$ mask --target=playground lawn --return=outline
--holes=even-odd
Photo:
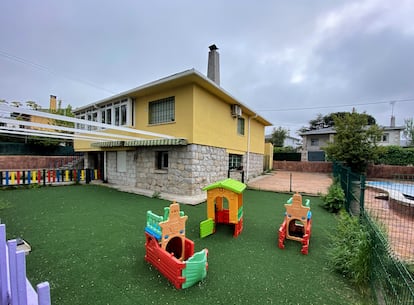
[[[231,226],[219,225],[215,234],[199,239],[199,223],[207,217],[205,203],[196,206],[180,205],[187,216],[186,236],[195,242],[195,252],[207,247],[209,251],[209,269],[205,280],[187,289],[177,290],[155,269],[144,261],[145,247],[144,229],[147,209],[162,216],[164,207],[169,206],[170,202],[122,192],[106,187],[94,185],[75,185],[62,187],[49,187],[0,191],[0,212],[1,222],[6,224],[7,239],[22,237],[32,245],[32,251],[27,257],[27,274],[33,285],[46,281],[50,282],[52,304],[89,305],[109,304],[113,305],[146,304],[261,304],[369,304],[339,275],[330,270],[326,257],[327,250],[330,246],[329,234],[333,233],[336,222],[335,217],[320,207],[320,198],[311,197],[311,206],[313,218],[312,236],[308,256],[300,254],[301,245],[297,242],[287,241],[284,251],[277,247],[278,229],[283,220],[284,204],[291,195],[249,190],[244,191],[244,230],[238,238],[233,238]]]

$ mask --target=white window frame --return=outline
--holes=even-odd
[[[100,105],[98,108],[96,105],[86,110],[76,114],[76,118],[81,119],[87,118],[91,121],[105,123],[110,125],[119,126],[133,126],[133,102],[131,98],[127,98],[114,102],[110,102],[106,104]],[[76,126],[80,129],[86,129],[85,125],[79,124]],[[118,108],[118,120],[116,120],[116,111]],[[91,129],[90,126],[87,128]]]
[[[229,154],[229,170],[238,170],[242,169],[243,165],[243,155],[235,154]]]

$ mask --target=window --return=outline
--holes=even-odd
[[[98,118],[98,114],[97,112],[93,112],[92,115],[92,120],[93,122],[97,122]],[[96,130],[98,128],[95,126],[90,126],[91,131],[92,130]]]
[[[126,172],[126,151],[118,151],[117,154],[117,172]]]
[[[149,124],[157,124],[170,122],[174,122],[175,120],[175,97],[173,96],[167,98],[149,102]]]
[[[319,146],[319,139],[314,139],[316,138],[312,139],[311,140],[311,146]]]
[[[120,113],[119,110],[120,110],[119,107],[116,107],[115,110],[115,125],[118,126],[119,126]]]
[[[108,109],[106,109],[106,123],[108,124],[112,124],[112,109],[110,108]]]
[[[85,124],[82,124],[78,127],[80,127],[80,129],[85,129]],[[85,115],[83,115],[79,118],[82,120],[85,120]]]
[[[92,114],[90,113],[88,114],[87,115],[87,120],[90,121],[92,120]],[[91,130],[91,125],[87,125],[87,130]]]
[[[127,121],[127,106],[125,105],[121,105],[121,126],[124,125],[126,125]]]
[[[241,170],[243,169],[242,162],[242,155],[233,154],[229,154],[229,170]]]
[[[240,135],[244,135],[245,133],[245,119],[239,117],[237,123],[237,133]]]
[[[383,135],[382,133],[381,141],[384,142],[389,142],[389,134],[388,133],[384,133]]]
[[[128,125],[133,125],[134,104],[132,98],[126,98],[115,102],[111,102],[100,106],[95,105],[89,109],[84,112],[76,114],[76,118],[86,117],[87,120],[97,122],[105,123],[111,125],[121,126]],[[93,129],[97,129],[95,126]]]
[[[156,168],[159,169],[168,169],[168,151],[160,151],[156,152]]]
[[[104,109],[101,113],[101,123],[105,123],[106,122],[105,117],[105,111]]]

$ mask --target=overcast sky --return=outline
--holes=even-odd
[[[414,117],[414,0],[321,0],[271,1],[216,0],[204,1],[182,0],[156,1],[120,0],[116,1],[88,0],[57,1],[53,0],[0,0],[0,98],[9,102],[33,100],[44,108],[48,107],[50,94],[75,108],[167,76],[193,68],[207,75],[208,46],[215,44],[219,47],[221,87],[244,104],[271,122],[274,126],[289,129],[292,136],[296,136],[296,131],[320,113],[324,115],[339,111],[365,111],[375,117],[379,125],[388,125],[393,111],[397,125],[404,125],[404,120]]]

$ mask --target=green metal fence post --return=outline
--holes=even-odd
[[[360,199],[359,197],[360,203],[360,209],[361,215],[363,214],[365,210],[364,206],[365,194],[365,185],[366,179],[365,175],[361,175],[360,178]]]

